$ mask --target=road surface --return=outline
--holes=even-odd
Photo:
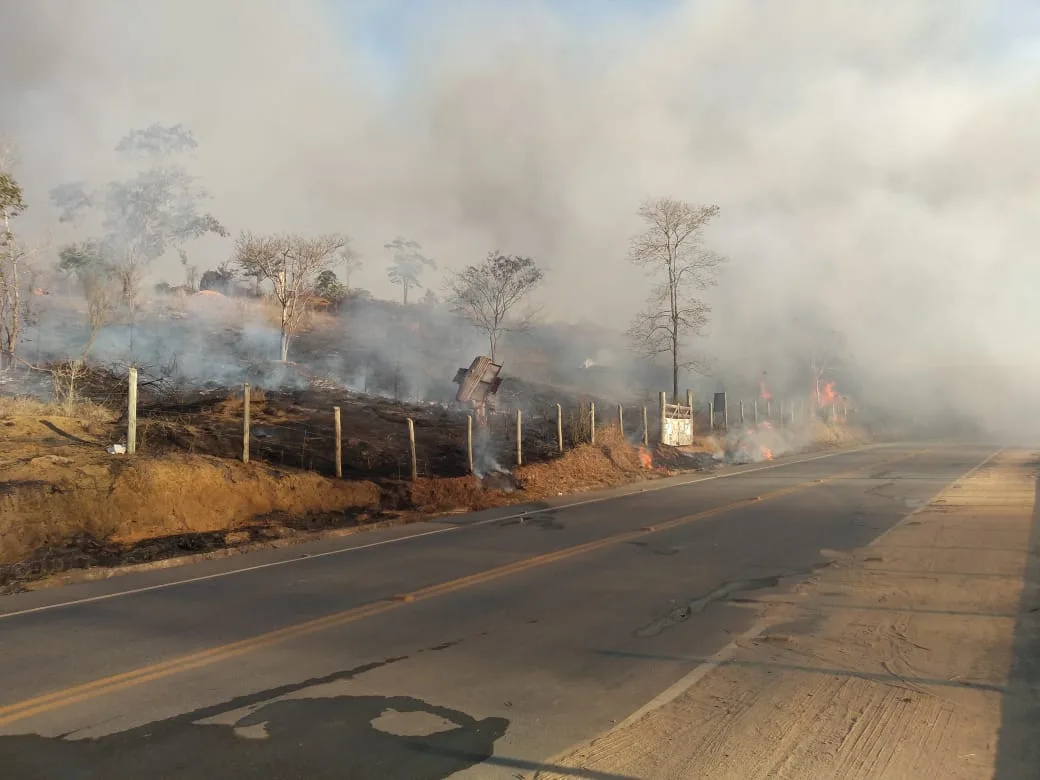
[[[828,572],[845,552],[861,550],[968,475],[1000,466],[1009,455],[984,446],[890,445],[785,460],[666,480],[605,493],[565,497],[537,507],[503,509],[180,567],[0,598],[0,777],[9,778],[213,777],[431,779],[435,778],[642,777],[657,770],[626,764],[623,756],[581,749],[598,736],[621,751],[611,733],[674,705],[678,693],[694,689],[736,638],[754,638],[771,599],[797,603],[798,588]],[[1011,656],[1031,651],[1015,633],[1018,602],[997,616]],[[1023,562],[1033,519],[1030,492],[1027,520],[1016,520]],[[1023,726],[1002,744],[1019,752],[1029,743]],[[1028,719],[1031,692],[1004,715]],[[721,695],[739,698],[741,677],[735,673]],[[794,619],[787,633],[811,635],[814,626]],[[1032,575],[1013,568],[1004,577],[1019,584]],[[660,725],[640,736],[644,754]],[[1011,684],[992,682],[998,701]],[[1017,469],[1033,468],[1018,454]],[[1036,671],[1017,663],[1019,675]]]

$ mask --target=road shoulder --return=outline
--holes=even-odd
[[[741,602],[763,611],[757,626],[714,657],[686,659],[696,668],[684,681],[608,733],[552,762],[559,767],[638,778],[895,777],[975,778],[994,774],[1015,646],[1034,515],[1036,467],[1028,452],[1008,452],[947,488],[929,504],[865,548],[842,558],[794,590]],[[1014,756],[1001,746],[999,760],[1002,777],[1027,777],[1037,770],[1022,748]],[[572,777],[564,773],[540,773],[539,779]]]

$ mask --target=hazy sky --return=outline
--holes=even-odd
[[[114,174],[111,148],[127,129],[157,121],[190,125],[201,144],[194,167],[213,192],[212,210],[233,230],[342,230],[354,235],[367,261],[358,283],[387,295],[382,244],[400,232],[421,241],[446,267],[478,261],[489,248],[538,256],[551,272],[543,297],[548,317],[593,319],[621,327],[640,303],[646,282],[623,258],[640,200],[665,194],[723,207],[710,241],[732,261],[714,299],[713,344],[728,354],[775,352],[778,343],[803,349],[806,323],[840,328],[860,360],[917,365],[969,360],[1029,363],[1040,321],[1034,302],[1040,279],[1040,187],[1037,162],[1040,116],[1040,27],[1036,2],[987,0],[693,0],[666,2],[319,1],[229,0],[0,0],[0,129],[22,149],[21,176],[32,207],[25,223],[40,231],[52,222],[45,195],[54,184],[82,178],[100,182]],[[228,245],[210,241],[193,252],[202,267],[217,263]],[[176,262],[155,270],[174,277]]]

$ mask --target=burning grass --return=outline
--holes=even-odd
[[[833,424],[814,419],[805,424],[780,428],[768,422],[733,430],[718,444],[719,454],[726,462],[739,464],[772,460],[777,456],[811,450],[853,446],[871,440],[866,432],[857,428]]]

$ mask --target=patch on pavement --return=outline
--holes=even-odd
[[[76,740],[30,735],[0,736],[0,764],[5,778],[106,778],[161,776],[165,778],[242,777],[301,777],[312,778],[371,777],[383,780],[439,780],[480,763],[492,755],[495,742],[504,735],[510,722],[500,717],[476,719],[466,713],[403,696],[327,696],[308,698],[299,695],[308,689],[345,680],[400,659],[387,661],[237,698],[224,703],[102,737]],[[240,710],[232,722],[201,723]]]

